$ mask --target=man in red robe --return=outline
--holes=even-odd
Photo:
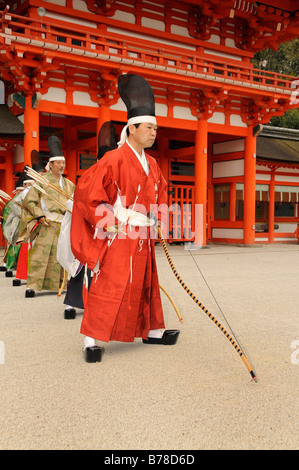
[[[165,330],[155,256],[155,242],[153,238],[153,220],[148,219],[148,213],[158,206],[167,204],[167,184],[155,159],[145,153],[144,149],[152,146],[156,138],[157,128],[153,93],[149,84],[141,77],[131,74],[119,76],[119,92],[128,109],[128,122],[122,133],[118,149],[107,152],[103,158],[83,174],[75,190],[71,232],[71,245],[74,256],[83,264],[94,273],[86,303],[80,332],[85,335],[84,348],[86,361],[92,362],[101,360],[102,348],[96,346],[96,340],[107,342],[113,340],[125,342],[133,342],[135,338],[142,338],[144,343],[165,344],[175,344],[180,330]]]

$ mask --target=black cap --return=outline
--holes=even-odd
[[[155,116],[155,101],[153,91],[147,80],[140,76],[135,74],[128,74],[124,75],[120,75],[118,78],[118,88],[121,99],[123,100],[126,106],[127,110],[127,119],[135,117],[148,115],[151,116]]]
[[[45,168],[42,164],[38,164],[34,163],[32,166],[33,170],[34,170],[38,173],[45,172]]]
[[[106,121],[102,126],[99,132],[98,137],[98,149],[97,160],[99,160],[103,157],[105,153],[116,148],[117,144],[117,138],[115,128],[113,124],[109,121]]]
[[[24,172],[23,172],[19,174],[18,180],[16,180],[15,185],[15,190],[19,189],[23,189],[23,182],[26,176]]]
[[[60,141],[57,136],[50,136],[48,139],[48,146],[50,153],[50,158],[53,157],[57,157],[59,156],[64,157]]]

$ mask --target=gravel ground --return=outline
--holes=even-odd
[[[105,344],[105,354],[102,363],[88,364],[82,359],[83,338],[79,331],[83,312],[79,309],[75,320],[64,320],[63,294],[58,300],[56,293],[42,293],[31,299],[24,299],[25,283],[13,288],[11,279],[0,273],[1,302],[0,321],[0,401],[1,405],[0,450],[56,450],[201,450],[286,449],[299,450],[298,417],[299,337],[298,321],[299,245],[229,246],[217,245],[191,252],[180,246],[169,246],[169,253],[180,276],[195,295],[237,341],[257,376],[258,382],[254,383],[240,356],[224,335],[181,287],[172,272],[162,248],[159,244],[156,249],[160,283],[171,296],[183,318],[182,325],[166,295],[161,293],[167,327],[182,330],[176,346],[147,345],[138,340],[131,344],[113,342]]]

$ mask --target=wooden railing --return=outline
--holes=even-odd
[[[8,13],[4,11],[0,18],[0,40],[8,50],[10,45],[23,44],[28,52],[33,51],[37,56],[39,47],[41,56],[45,51],[55,51],[56,58],[65,53],[78,55],[82,56],[82,66],[88,65],[89,60],[94,59],[143,67],[163,72],[170,72],[196,78],[202,78],[241,86],[265,89],[283,93],[292,91],[295,78],[290,76],[253,68],[250,64],[246,65],[220,56],[214,59],[211,55],[205,57],[194,50],[182,47],[175,47],[146,40],[109,32],[101,33],[91,27],[85,27],[66,22],[65,25],[53,19],[35,19]]]
[[[170,184],[168,192],[169,196],[168,202],[169,212],[169,228],[168,241],[194,241],[194,186],[188,185],[175,185]]]

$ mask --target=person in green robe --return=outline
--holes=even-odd
[[[14,197],[7,203],[5,205],[2,210],[2,228],[4,237],[7,241],[8,245],[7,253],[5,258],[6,262],[6,270],[5,277],[13,277],[13,270],[16,269],[20,250],[20,246],[15,245],[12,240],[8,240],[6,232],[7,228],[5,228],[7,220],[9,221],[9,216],[12,209],[16,210],[20,209],[20,204],[17,198],[24,189],[23,184],[24,175],[21,174],[15,184]]]
[[[75,186],[71,181],[62,176],[65,168],[65,161],[59,140],[56,136],[51,136],[48,141],[50,156],[49,161],[46,168],[47,172],[44,178],[50,183],[48,187],[43,187],[42,183],[35,183],[42,187],[47,193],[41,192],[33,186],[29,191],[23,202],[23,217],[20,229],[19,236],[24,238],[24,216],[27,223],[27,235],[32,241],[32,247],[28,263],[27,286],[25,297],[34,297],[36,291],[59,291],[63,278],[63,269],[57,260],[57,244],[60,230],[60,226],[66,211],[66,204],[69,198],[74,193]],[[58,190],[52,189],[54,185]]]

